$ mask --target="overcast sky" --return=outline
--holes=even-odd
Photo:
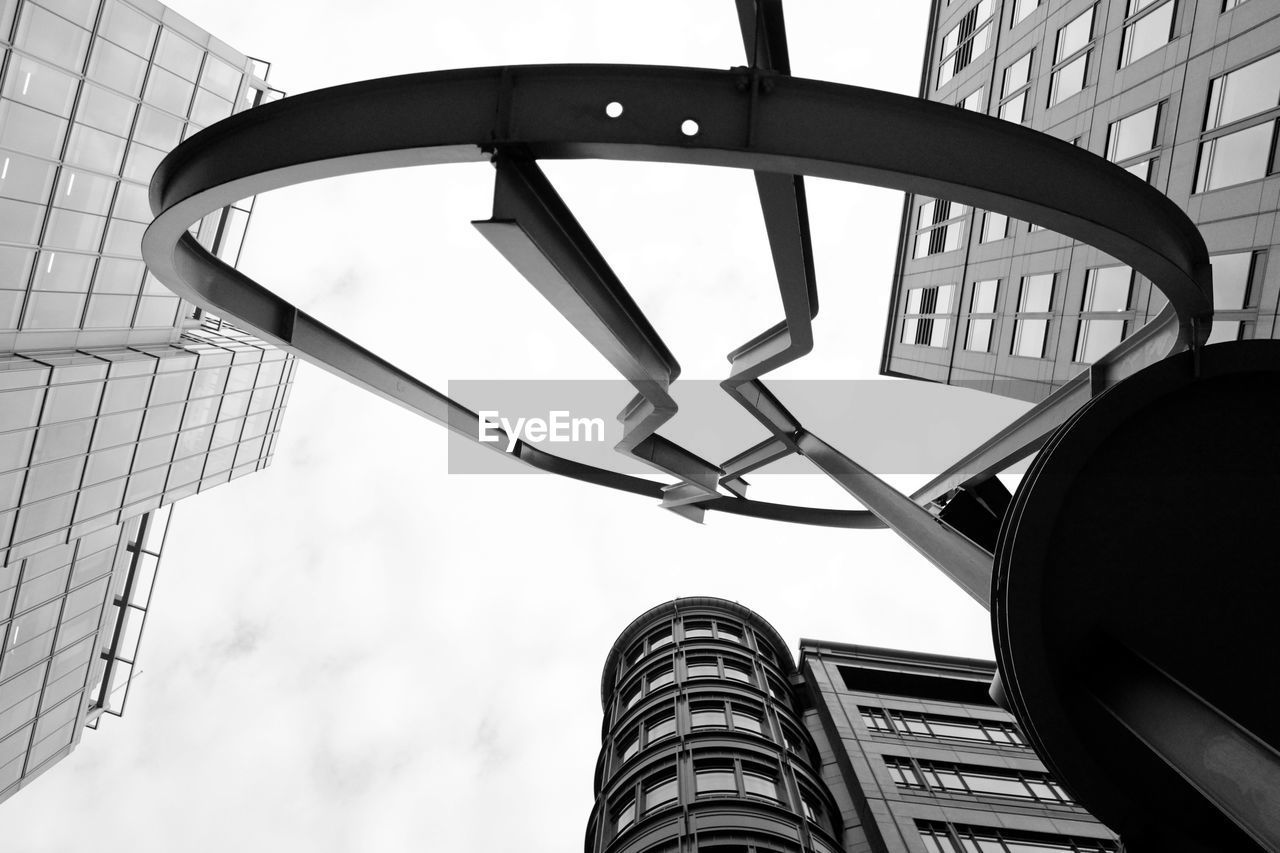
[[[581,848],[600,737],[599,674],[612,639],[640,611],[675,596],[715,594],[742,602],[770,620],[795,649],[800,636],[976,656],[991,655],[988,615],[889,532],[814,529],[713,514],[699,527],[643,499],[544,476],[464,476],[447,474],[445,431],[306,365],[299,372],[273,468],[182,503],[176,510],[125,718],[108,718],[69,759],[3,807],[3,848],[16,851],[439,850],[552,853]],[[489,217],[492,168],[478,164],[370,175],[285,190],[260,198],[241,265],[250,275],[437,387],[461,379],[614,378],[608,366],[467,223]],[[732,0],[497,2],[172,0],[175,9],[246,53],[272,61],[272,83],[290,94],[368,77],[454,67],[551,62],[617,62],[728,67],[744,63]],[[721,379],[725,354],[782,317],[751,177],[747,172],[638,164],[546,163],[546,170],[692,378]],[[810,181],[809,198],[822,308],[814,356],[782,373],[795,378],[873,378],[877,369],[901,206],[900,193]],[[915,94],[929,3],[869,3],[792,2],[786,12],[794,74]],[[854,506],[820,477],[758,478],[758,497]],[[966,392],[938,388],[940,408]],[[984,401],[1012,418],[1022,405]],[[839,445],[838,423],[822,436]]]

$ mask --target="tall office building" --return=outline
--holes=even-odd
[[[601,686],[605,720],[595,779],[596,800],[586,832],[586,853],[834,853],[1106,853],[1119,849],[1115,835],[1079,807],[1026,746],[1011,715],[996,707],[987,693],[996,666],[991,662],[803,640],[798,670],[779,633],[751,609],[719,598],[682,598],[647,611],[624,630],[608,654]]]
[[[76,747],[84,727],[123,709],[172,503],[270,464],[294,368],[292,358],[180,301],[148,275],[141,260],[141,236],[150,218],[146,187],[157,162],[180,140],[227,115],[277,96],[265,83],[267,65],[238,53],[158,3],[142,0],[6,0],[0,3],[0,383],[0,801],[7,798]],[[194,231],[202,244],[234,264],[252,207],[251,200],[208,216]]]
[[[1210,342],[1279,336],[1280,269],[1266,261],[1280,245],[1280,156],[1280,6],[1264,0],[933,0],[920,96],[1026,125],[1104,156],[1166,194],[1198,224],[1213,256],[1215,317]],[[1041,399],[1154,317],[1166,302],[1150,283],[1104,253],[1028,223],[941,199],[908,196],[881,368],[883,373],[974,387],[1032,401]]]

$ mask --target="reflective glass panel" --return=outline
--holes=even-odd
[[[1114,163],[1146,152],[1155,147],[1158,118],[1161,105],[1157,104],[1109,125],[1107,155]]]
[[[15,39],[15,44],[30,53],[73,71],[81,70],[90,35],[88,31],[33,4],[24,4]]]
[[[191,98],[194,88],[193,84],[161,68],[153,68],[147,82],[144,101],[172,113],[185,116],[191,103]]]
[[[0,151],[0,194],[9,198],[40,203],[47,202],[52,186],[55,168],[54,164],[13,152]]]
[[[1247,307],[1249,294],[1249,282],[1253,255],[1251,251],[1240,252],[1213,256],[1211,260],[1213,269],[1214,308],[1218,310],[1237,310]]]
[[[96,251],[100,245],[106,218],[83,213],[54,208],[51,212],[42,243],[49,248],[88,252]]]
[[[5,99],[0,99],[0,147],[48,158],[58,158],[67,124],[66,120],[27,106]]]
[[[1260,179],[1266,176],[1273,146],[1276,121],[1269,121],[1201,143],[1196,192],[1203,192]]]
[[[155,57],[156,63],[180,76],[193,81],[197,78],[204,53],[203,49],[188,41],[172,30],[166,29],[161,33]]]
[[[1215,79],[1211,84],[1210,101],[1205,130],[1215,128],[1273,108],[1280,104],[1280,53],[1274,53]]]
[[[150,56],[158,26],[156,23],[132,8],[116,0],[107,0],[98,29],[99,34],[132,52],[144,56]]]
[[[136,104],[132,101],[110,90],[90,83],[85,83],[76,112],[76,121],[121,137],[127,137],[132,127]]]
[[[139,96],[146,74],[147,64],[146,60],[103,39],[95,39],[88,72],[91,79],[106,86],[134,97]]]
[[[71,75],[30,59],[15,54],[10,61],[10,65],[6,72],[3,93],[6,97],[52,113],[65,116],[69,114],[76,92],[78,80]]]
[[[1123,32],[1121,59],[1121,67],[1144,57],[1170,41],[1171,36],[1175,3],[1170,0],[1161,7],[1139,19],[1125,28]]]

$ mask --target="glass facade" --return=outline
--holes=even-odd
[[[124,709],[172,503],[270,464],[296,364],[291,357],[185,303],[149,276],[141,259],[141,236],[151,217],[146,187],[157,164],[178,142],[215,121],[279,96],[264,82],[265,64],[242,55],[151,0],[11,0],[0,5],[0,640],[0,801],[72,750],[85,726]],[[251,198],[209,216],[192,229],[201,244],[232,264],[237,261],[253,202]]]

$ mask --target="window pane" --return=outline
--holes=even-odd
[[[3,92],[6,97],[58,115],[68,116],[78,83],[75,77],[35,61],[15,54],[10,61]]]
[[[1046,312],[1050,310],[1054,278],[1054,274],[1041,274],[1024,277],[1022,281],[1022,291],[1020,295],[1019,310],[1029,312]]]
[[[1214,309],[1219,310],[1237,310],[1247,307],[1249,294],[1249,279],[1252,266],[1253,252],[1247,251],[1215,256],[1211,259],[1213,270]]]
[[[35,55],[73,71],[80,71],[89,39],[89,32],[33,4],[24,4],[15,40],[16,45]]]
[[[695,769],[696,792],[700,794],[718,792],[736,792],[737,788],[732,767],[700,767]]]
[[[733,709],[732,717],[735,730],[752,732],[758,734],[762,734],[762,722],[759,717],[737,709]]]
[[[695,708],[691,712],[691,728],[725,728],[725,714],[722,708],[707,708],[699,709]]]
[[[1213,81],[1208,119],[1205,129],[1211,129],[1276,107],[1280,100],[1280,53],[1276,53],[1249,64]]]
[[[53,164],[20,154],[6,151],[0,151],[0,195],[13,199],[35,202],[42,204],[47,202],[52,186],[55,168]]]
[[[774,800],[779,799],[777,783],[774,778],[763,771],[759,771],[744,769],[743,776],[743,782],[746,793],[769,798]]]
[[[1051,95],[1050,106],[1055,105],[1078,93],[1084,88],[1089,54],[1086,53],[1054,72],[1051,83]]]
[[[1131,268],[1124,266],[1092,269],[1087,272],[1086,287],[1081,311],[1125,311],[1129,306],[1130,285],[1133,278]]]
[[[206,63],[201,82],[201,87],[228,101],[234,101],[238,91],[241,79],[241,72],[210,54]]]
[[[1094,8],[1091,7],[1059,30],[1058,35],[1054,63],[1068,57],[1086,45],[1090,41],[1093,20]]]
[[[48,158],[58,158],[67,124],[66,120],[18,103],[5,99],[0,101],[0,147]]]
[[[87,290],[96,259],[93,255],[78,254],[66,252],[42,252],[38,258],[36,274],[33,285],[34,290],[45,290],[83,293]]]
[[[135,10],[115,0],[108,0],[98,30],[99,34],[107,37],[117,44],[139,55],[150,56],[158,25]]]
[[[104,88],[86,82],[76,112],[76,121],[121,137],[128,137],[136,108],[136,103]]]
[[[126,140],[120,137],[78,124],[73,126],[65,159],[67,163],[107,173],[118,173],[126,146]]]
[[[63,167],[56,191],[52,200],[53,206],[99,215],[105,215],[110,207],[117,182],[113,179],[74,169]]]
[[[159,44],[156,51],[156,63],[180,76],[193,81],[197,78],[204,53],[201,48],[183,38],[173,31],[166,29],[161,34]]]
[[[1048,323],[1047,319],[1017,319],[1015,323],[1015,334],[1012,354],[1025,357],[1038,358],[1043,358]]]
[[[647,782],[644,792],[644,808],[648,810],[675,800],[677,796],[677,782],[674,774],[668,777]]]
[[[1260,179],[1266,176],[1271,152],[1276,122],[1267,122],[1205,142],[1201,146],[1196,192],[1203,192],[1223,187]]]
[[[1108,159],[1117,162],[1146,152],[1155,147],[1155,142],[1160,105],[1156,104],[1142,111],[1111,124],[1108,131]]]
[[[172,113],[185,116],[190,106],[194,85],[171,73],[159,68],[153,68],[147,82],[144,101]]]
[[[1121,67],[1142,58],[1170,41],[1175,3],[1171,0],[1124,29],[1123,37]]]
[[[95,39],[92,56],[89,65],[89,78],[113,89],[135,97],[140,94],[147,67],[147,61],[103,39]]]
[[[181,137],[182,127],[181,120],[144,105],[139,114],[137,127],[133,139],[154,148],[167,151],[176,146]]]
[[[674,716],[668,716],[650,722],[647,729],[647,743],[652,743],[659,739],[675,733],[676,727]]]

